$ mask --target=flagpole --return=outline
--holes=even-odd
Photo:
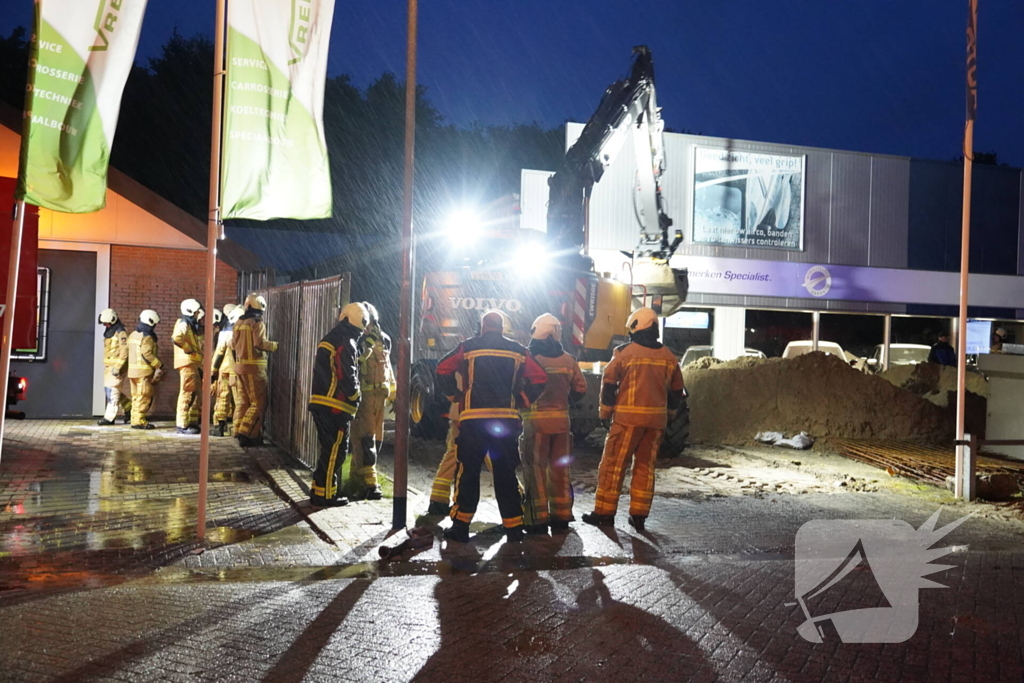
[[[215,307],[217,253],[217,241],[221,236],[220,205],[220,180],[221,134],[223,114],[222,97],[225,74],[224,47],[226,0],[217,0],[215,22],[213,87],[213,109],[211,127],[210,190],[207,238],[206,281],[202,383],[200,399],[201,411],[200,459],[199,463],[197,515],[197,538],[203,541],[205,537],[211,418],[212,365],[214,348],[213,329],[213,311]]]
[[[24,200],[18,200],[15,205],[15,213],[12,230],[8,277],[6,293],[6,305],[3,316],[3,326],[2,349],[0,349],[0,365],[3,371],[3,385],[5,400],[4,410],[0,415],[0,457],[2,457],[3,439],[6,420],[6,404],[7,386],[10,374],[10,359],[13,341],[13,333],[22,240],[24,224],[25,204]]]
[[[964,497],[964,484],[974,479],[973,467],[964,459],[966,384],[966,354],[969,271],[970,222],[973,152],[973,139],[977,89],[976,76],[977,34],[977,10],[978,0],[969,0],[969,13],[967,31],[967,111],[963,142],[964,170],[963,183],[959,315],[958,324],[956,425],[955,497]],[[970,486],[968,490],[973,491],[974,487]]]
[[[409,420],[411,345],[413,242],[413,206],[415,127],[417,29],[418,0],[407,0],[407,47],[405,121],[405,159],[403,193],[402,273],[400,297],[400,324],[398,338],[397,393],[395,407],[394,478],[393,518],[392,528],[396,530],[406,528],[407,510],[408,456],[410,429]]]

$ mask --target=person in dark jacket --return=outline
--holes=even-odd
[[[523,510],[516,472],[519,463],[518,440],[523,428],[519,409],[528,409],[544,390],[547,374],[523,346],[503,335],[506,318],[500,311],[489,311],[482,317],[479,335],[464,341],[438,362],[436,370],[438,385],[448,399],[459,403],[459,434],[457,440],[457,464],[455,476],[456,499],[450,513],[453,522],[444,537],[459,542],[469,542],[469,527],[479,503],[480,472],[485,456],[489,455],[492,463],[495,493],[507,539],[511,542],[520,542],[523,536]],[[459,391],[456,375],[466,378],[465,390]]]
[[[938,336],[938,340],[931,348],[928,358],[928,362],[942,365],[953,366],[957,366],[957,355],[955,350],[949,343],[950,336],[948,332],[940,332]]]
[[[342,308],[338,322],[318,344],[314,363],[311,395],[308,407],[316,428],[320,449],[311,489],[310,504],[315,507],[336,507],[346,505],[349,500],[340,494],[340,476],[343,464],[349,449],[349,426],[358,409],[360,398],[357,345],[370,316],[361,303],[351,303]]]

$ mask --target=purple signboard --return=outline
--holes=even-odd
[[[689,269],[690,291],[705,294],[910,304],[957,305],[959,297],[959,273],[881,268],[676,255],[671,259],[671,267]],[[970,305],[1003,308],[1024,308],[1024,276],[970,275]]]

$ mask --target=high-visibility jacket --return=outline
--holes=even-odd
[[[359,375],[361,392],[365,394],[370,391],[387,390],[387,396],[393,396],[396,391],[396,383],[390,360],[390,339],[381,331],[366,331],[358,343],[359,355]]]
[[[338,322],[323,338],[318,345],[314,361],[311,397],[307,408],[312,411],[333,410],[355,415],[360,400],[359,371],[357,365],[357,343],[362,331],[346,320]]]
[[[542,392],[546,381],[546,373],[523,346],[495,331],[489,331],[461,343],[437,363],[436,373],[439,387],[450,400],[459,402],[459,422],[478,419],[501,419],[520,420],[519,408],[528,408]],[[459,392],[455,374],[461,374],[466,381],[465,391]]]
[[[156,370],[163,365],[158,357],[157,339],[151,334],[146,334],[136,329],[128,338],[128,378],[135,378],[152,376]]]
[[[678,362],[674,354],[660,343],[654,348],[631,342],[616,348],[603,374],[600,413],[602,419],[614,418],[614,422],[626,426],[664,429],[667,423],[669,411],[674,411],[681,401],[684,385]]]
[[[216,347],[212,363],[213,372],[218,372],[222,375],[229,375],[233,372],[234,358],[233,350],[231,346],[231,341],[233,337],[233,326],[229,326],[218,334]]]
[[[188,367],[199,368],[202,364],[203,336],[195,329],[189,319],[181,318],[176,321],[172,334],[172,341],[174,345],[174,354],[173,367],[177,369]]]
[[[278,343],[266,339],[266,325],[258,316],[243,316],[234,324],[230,344],[234,357],[233,371],[237,374],[254,374],[266,372],[267,362],[267,353],[277,351]]]
[[[104,331],[104,355],[105,381],[107,386],[117,386],[123,380],[128,363],[128,334],[123,324],[119,322]]]
[[[574,400],[578,400],[586,394],[587,384],[576,360],[571,355],[564,353],[554,358],[542,355],[532,356],[546,373],[547,379],[544,389],[531,408],[523,411],[522,419],[530,421],[538,432],[552,434],[568,432],[570,428],[569,411],[570,394]]]

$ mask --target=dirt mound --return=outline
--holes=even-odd
[[[722,363],[721,360],[712,356],[704,356],[692,362],[685,367],[684,370],[699,370],[711,368]]]
[[[945,410],[882,379],[856,370],[838,358],[822,353],[809,353],[793,359],[767,359],[743,358],[699,369],[692,364],[683,370],[690,398],[691,438],[697,442],[735,444],[748,443],[758,431],[809,432],[813,437],[914,439],[932,441],[952,438],[952,425]]]
[[[946,407],[954,401],[957,388],[957,368],[931,363],[924,363],[915,365],[897,365],[879,375],[883,378],[901,388],[925,399],[941,407]],[[968,372],[966,376],[968,392],[988,398],[988,383],[980,373]]]

